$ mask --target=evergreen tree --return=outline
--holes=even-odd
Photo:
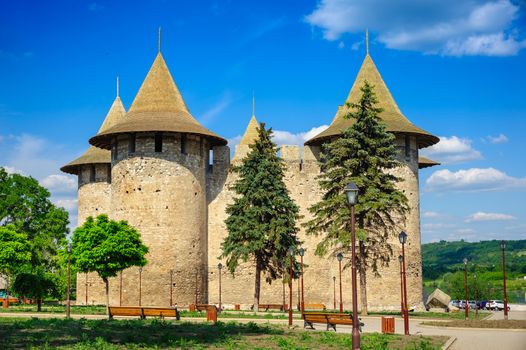
[[[330,251],[350,251],[351,241],[351,228],[350,211],[344,189],[349,182],[354,182],[359,188],[358,202],[355,207],[359,250],[357,257],[357,266],[360,278],[362,313],[367,314],[366,271],[369,266],[377,275],[379,265],[388,265],[393,250],[388,241],[400,221],[409,209],[407,198],[395,185],[402,180],[390,172],[401,164],[396,160],[397,152],[394,135],[386,131],[385,126],[379,117],[382,109],[375,106],[377,100],[372,86],[366,81],[361,89],[362,95],[358,103],[348,104],[349,112],[345,117],[355,122],[342,132],[341,136],[322,146],[322,174],[318,178],[320,187],[324,192],[322,200],[309,208],[314,217],[306,224],[307,234],[324,235],[316,249],[317,255],[324,256]]]
[[[289,247],[297,247],[300,243],[297,236],[296,220],[299,219],[299,208],[290,197],[283,180],[284,174],[284,164],[282,159],[277,156],[278,149],[271,139],[272,129],[266,129],[265,124],[261,123],[258,129],[258,139],[250,147],[250,153],[242,160],[240,165],[233,166],[232,171],[239,176],[232,187],[236,194],[233,203],[228,206],[226,210],[228,217],[225,221],[228,231],[228,235],[222,243],[222,253],[221,258],[227,258],[227,266],[230,272],[234,274],[241,261],[246,262],[250,260],[255,266],[254,310],[258,311],[261,282],[261,274],[264,273],[268,284],[286,274],[286,269],[289,264],[287,253]]]

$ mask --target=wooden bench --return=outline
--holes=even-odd
[[[326,306],[324,304],[312,303],[305,303],[304,306],[304,310],[320,310],[324,311],[326,310]]]
[[[180,320],[180,315],[177,308],[148,307],[147,307],[131,306],[109,306],[109,315],[111,319],[114,316],[136,316],[144,319],[147,317],[158,317],[162,318],[167,317],[173,317],[177,319],[175,320]]]
[[[331,313],[309,312],[305,312],[301,315],[304,321],[304,329],[308,326],[312,329],[314,329],[313,323],[317,323],[326,324],[328,329],[333,328],[336,332],[336,325],[348,325],[352,326],[353,322],[352,318],[352,314],[341,313]],[[360,321],[359,326],[360,332],[364,323]]]
[[[19,303],[19,299],[15,297],[12,297],[10,296],[7,301],[8,301],[8,304]],[[5,298],[0,298],[0,302],[4,303],[6,302],[6,298],[4,297]]]
[[[283,311],[287,310],[287,305],[279,304],[259,304],[258,307],[258,311],[261,310],[267,311],[272,310],[276,310]],[[254,305],[253,304],[252,309],[254,308]]]

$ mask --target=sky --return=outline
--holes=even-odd
[[[422,241],[457,240],[526,239],[526,166],[524,161],[526,118],[526,2],[522,0],[429,0],[215,1],[34,1],[0,1],[0,165],[11,171],[33,176],[51,191],[53,202],[69,210],[73,228],[76,223],[76,178],[60,172],[59,168],[83,153],[88,146],[87,140],[97,132],[116,94],[116,77],[120,76],[120,97],[128,109],[157,53],[158,27],[162,27],[162,53],[192,114],[205,126],[230,141],[231,148],[239,140],[250,118],[253,93],[257,119],[274,128],[278,144],[300,144],[329,125],[338,106],[344,102],[365,55],[365,28],[369,29],[370,53],[391,92],[405,116],[416,125],[441,138],[441,142],[420,152],[443,164],[420,172],[422,228]]]

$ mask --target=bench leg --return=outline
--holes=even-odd
[[[314,323],[310,322],[304,320],[304,327],[305,329],[308,325],[310,328],[311,329],[313,329],[314,331],[315,327],[314,329],[313,324]]]

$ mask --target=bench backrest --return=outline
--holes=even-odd
[[[304,305],[304,309],[324,310],[326,309],[325,305],[324,304],[314,303],[305,303]]]
[[[110,315],[129,316],[141,316],[142,314],[142,308],[140,307],[115,307],[109,306],[109,311]]]
[[[176,309],[164,308],[143,308],[143,315],[146,316],[155,316],[172,317],[176,317],[177,315],[177,311]]]

